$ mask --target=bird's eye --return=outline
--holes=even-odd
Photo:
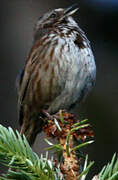
[[[51,14],[50,17],[51,18],[55,18],[56,17],[56,13],[55,12]]]

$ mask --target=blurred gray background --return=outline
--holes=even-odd
[[[98,173],[101,168],[110,160],[114,152],[118,152],[118,79],[118,1],[116,0],[78,0],[19,0],[1,0],[0,3],[0,123],[6,127],[10,126],[14,129],[19,129],[17,114],[17,98],[15,86],[15,82],[17,74],[23,66],[32,44],[32,36],[34,24],[39,16],[51,9],[62,7],[67,7],[78,2],[79,10],[75,17],[80,26],[86,33],[88,38],[91,42],[97,66],[97,79],[95,88],[86,100],[82,107],[78,108],[81,118],[88,118],[94,130],[95,136],[95,143],[87,148],[90,160],[94,160],[95,164],[89,176],[89,178],[94,174]],[[44,151],[39,151],[44,144],[42,140],[38,138],[34,146],[34,150],[39,153]],[[4,168],[1,166],[0,171],[2,172]]]

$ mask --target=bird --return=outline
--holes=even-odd
[[[20,135],[26,134],[25,135],[28,141],[31,146],[34,144],[37,134],[42,131],[42,127],[44,126],[43,109],[50,114],[56,114],[60,109],[64,109],[69,110],[73,105],[82,101],[88,94],[95,85],[96,73],[96,66],[93,53],[91,47],[90,43],[85,34],[83,30],[79,27],[78,23],[74,20],[73,15],[78,11],[78,7],[74,5],[67,8],[60,8],[49,11],[39,18],[35,25],[34,30],[32,47],[29,53],[28,57],[26,61],[23,69],[19,76],[18,85],[18,104],[19,120],[21,127]]]

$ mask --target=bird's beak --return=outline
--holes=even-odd
[[[75,4],[65,9],[64,12],[65,16],[72,16],[74,14],[76,14],[74,13],[78,11],[78,9],[79,9],[77,4]]]

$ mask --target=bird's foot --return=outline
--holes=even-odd
[[[49,120],[51,120],[58,119],[56,120],[60,119],[59,115],[57,114],[52,114],[54,115],[49,114],[49,112],[47,110],[43,109],[42,112]]]

